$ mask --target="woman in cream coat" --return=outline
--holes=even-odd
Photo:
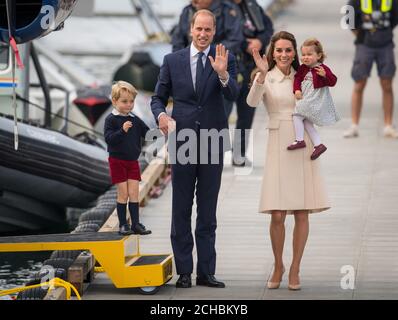
[[[275,261],[273,274],[267,284],[269,289],[275,289],[279,287],[285,269],[282,258],[285,236],[284,222],[287,214],[294,214],[295,222],[293,234],[293,258],[289,273],[289,289],[296,290],[301,289],[299,276],[300,264],[309,232],[308,214],[323,211],[330,208],[319,166],[319,160],[311,161],[310,157],[312,152],[312,144],[306,132],[305,141],[308,147],[289,152],[286,148],[295,137],[292,116],[295,105],[295,98],[293,92],[293,83],[295,71],[299,66],[296,41],[293,35],[284,31],[276,33],[272,38],[267,56],[260,57],[258,51],[253,50],[253,56],[258,70],[247,98],[247,102],[250,106],[256,107],[262,99],[266,107],[269,118],[268,125],[269,135],[260,202],[260,212],[271,213],[270,235]]]

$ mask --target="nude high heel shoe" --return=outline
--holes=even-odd
[[[296,284],[290,284],[289,282],[288,287],[288,289],[294,291],[302,290],[301,289],[301,285],[300,283]]]
[[[284,266],[283,269],[280,281],[278,282],[274,282],[268,281],[267,284],[267,288],[270,289],[278,289],[280,286],[280,284],[282,280],[283,275],[285,271],[285,270]]]
[[[293,284],[288,284],[288,289],[294,291],[302,290],[301,289],[301,284],[291,285]]]

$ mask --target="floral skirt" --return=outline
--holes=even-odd
[[[324,87],[316,89],[314,89],[313,85],[312,80],[304,80],[302,83],[302,87],[303,99],[297,101],[295,109],[294,115],[299,115],[304,117],[313,123],[318,126],[323,126],[335,124],[341,117],[337,112],[332,98],[328,87]]]

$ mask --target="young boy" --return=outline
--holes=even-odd
[[[119,81],[112,86],[112,91],[111,95],[114,108],[111,114],[108,115],[105,121],[104,132],[105,140],[108,146],[109,158],[109,164],[112,183],[117,185],[117,213],[119,221],[119,233],[123,235],[136,234],[145,235],[151,233],[143,224],[139,223],[139,206],[138,199],[139,181],[141,180],[139,164],[137,160],[141,151],[141,137],[144,137],[149,129],[144,122],[131,112],[134,106],[134,101],[138,92],[131,84],[124,81]],[[131,228],[127,222],[126,217],[126,210],[127,200],[132,223]]]

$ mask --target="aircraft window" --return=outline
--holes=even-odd
[[[1,45],[0,43],[0,72],[1,70],[5,70],[8,68],[9,60],[9,47],[4,45]]]

